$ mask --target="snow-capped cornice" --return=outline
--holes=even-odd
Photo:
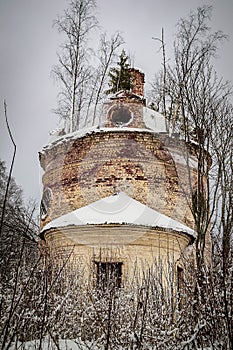
[[[42,229],[41,233],[51,229],[72,226],[76,226],[108,224],[123,224],[139,226],[156,227],[184,233],[195,238],[196,236],[195,231],[181,223],[147,206],[132,198],[123,192],[102,199],[64,215],[51,221]]]

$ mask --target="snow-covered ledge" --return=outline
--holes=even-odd
[[[151,227],[156,227],[184,233],[196,239],[196,234],[194,230],[179,222],[147,206],[132,198],[123,192],[101,199],[95,202],[71,212],[51,221],[43,227],[41,234],[50,229],[59,228],[70,226],[96,225],[105,224],[122,224]]]

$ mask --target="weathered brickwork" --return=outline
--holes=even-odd
[[[144,96],[144,86],[145,80],[144,73],[141,72],[137,69],[132,68],[130,69],[132,80],[132,85],[133,85],[132,89],[132,93],[133,93],[140,96]]]
[[[131,118],[129,122],[131,128],[142,128],[144,129],[146,127],[142,117],[143,111],[143,105],[144,105],[143,101],[135,99],[131,93],[128,98],[124,97],[121,101],[120,97],[117,101],[113,100],[105,104],[104,109],[104,113],[102,114],[106,116],[106,120],[102,120],[102,125],[108,127],[116,127],[116,125],[113,120],[112,117],[113,113],[117,110],[126,109],[131,116]]]
[[[41,159],[45,172],[43,179],[44,188],[50,188],[52,192],[52,201],[48,215],[42,222],[42,227],[50,221],[62,215],[100,199],[121,191],[126,193],[133,198],[164,214],[189,226],[193,225],[192,219],[187,200],[190,196],[190,187],[188,181],[190,175],[185,164],[179,164],[175,162],[171,153],[165,145],[165,141],[159,136],[150,132],[120,131],[116,129],[116,131],[94,133],[75,140],[63,142],[65,146],[59,144],[48,150]],[[191,176],[195,182],[196,169],[191,169]]]
[[[51,253],[62,259],[68,254],[72,253],[72,262],[80,264],[89,272],[95,261],[109,262],[113,261],[122,263],[123,276],[134,274],[135,264],[139,267],[138,273],[142,273],[143,266],[152,264],[154,260],[159,260],[167,264],[173,262],[177,264],[181,256],[185,255],[186,249],[195,239],[187,233],[161,227],[142,225],[109,223],[92,225],[80,222],[78,226],[69,226],[54,228],[44,231],[45,225],[57,218],[94,202],[122,191],[132,198],[166,216],[194,229],[194,222],[191,212],[192,197],[197,185],[197,160],[200,149],[195,144],[182,142],[177,134],[172,137],[160,130],[167,130],[158,126],[159,134],[147,129],[144,118],[148,118],[148,114],[143,115],[145,103],[144,94],[144,74],[136,69],[131,69],[131,73],[133,85],[131,92],[120,92],[111,97],[103,107],[102,119],[100,123],[101,127],[83,134],[67,134],[46,147],[40,155],[40,162],[44,171],[43,182],[45,198],[47,193],[49,204],[44,206],[45,215],[41,216],[41,236],[46,246],[51,248]],[[207,164],[211,161],[206,153]],[[161,116],[157,119],[159,124],[161,120]],[[207,237],[209,243],[211,238]],[[210,250],[211,245],[207,243]]]

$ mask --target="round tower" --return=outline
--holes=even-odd
[[[41,205],[41,237],[45,244],[52,248],[57,256],[71,250],[73,259],[81,260],[85,266],[94,268],[96,274],[108,270],[116,270],[120,285],[125,275],[133,273],[135,265],[152,264],[155,259],[171,258],[176,263],[195,239],[194,224],[190,208],[190,204],[192,193],[191,189],[195,186],[197,170],[197,160],[195,156],[195,144],[188,145],[176,135],[171,137],[166,127],[166,120],[162,115],[146,107],[144,95],[144,74],[135,69],[131,69],[133,85],[131,91],[120,91],[110,96],[103,106],[100,125],[68,134],[53,135],[53,140],[40,153],[40,162],[44,171],[43,180],[43,193]]]

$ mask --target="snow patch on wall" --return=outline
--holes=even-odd
[[[145,124],[147,128],[151,129],[154,131],[159,133],[162,132],[162,133],[167,132],[166,123],[165,117],[161,114],[149,108],[145,107],[143,107],[143,119]]]
[[[197,169],[198,165],[198,162],[196,158],[190,155],[185,148],[183,153],[179,153],[179,152],[171,148],[168,148],[172,156],[175,163],[180,164],[186,167],[189,167]]]

